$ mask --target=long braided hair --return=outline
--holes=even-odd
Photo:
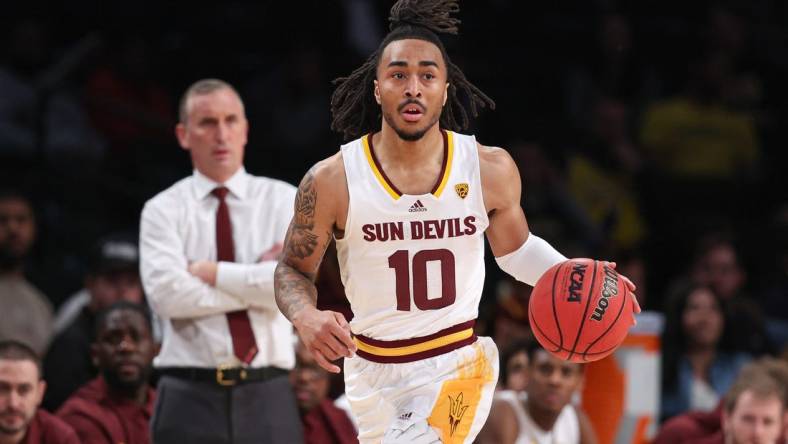
[[[380,128],[380,108],[375,99],[372,86],[375,79],[380,57],[390,42],[406,39],[419,39],[433,43],[438,47],[447,66],[448,98],[440,117],[440,127],[455,131],[467,129],[470,122],[470,114],[474,117],[478,116],[479,108],[495,109],[495,102],[474,85],[467,80],[461,69],[451,62],[443,44],[436,33],[457,35],[460,21],[450,15],[459,12],[458,0],[400,0],[390,9],[390,32],[362,66],[353,71],[349,76],[335,79],[333,83],[338,86],[331,97],[332,130],[342,133],[347,140],[356,138]],[[464,98],[471,110],[466,109],[466,104]]]

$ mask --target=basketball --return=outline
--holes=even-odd
[[[564,360],[581,363],[599,360],[612,353],[622,342],[633,323],[632,296],[625,282],[607,262],[582,258],[568,260],[553,266],[540,277],[532,291],[529,303],[529,320],[536,339],[547,351]]]

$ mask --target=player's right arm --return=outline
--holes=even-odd
[[[350,334],[350,328],[342,314],[328,310],[322,311],[316,308],[317,290],[314,283],[318,269],[335,230],[339,229],[337,222],[347,206],[347,187],[341,155],[338,154],[317,164],[307,172],[300,184],[295,198],[294,213],[286,237],[282,256],[275,272],[274,282],[276,303],[283,314],[292,322],[305,345],[322,367],[331,372],[338,373],[339,367],[328,362],[343,357],[350,357],[355,351],[355,345]]]

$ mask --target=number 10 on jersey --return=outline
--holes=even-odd
[[[388,258],[389,267],[394,269],[396,284],[397,311],[411,311],[410,273],[413,275],[413,284],[412,299],[418,309],[423,310],[436,310],[450,305],[455,302],[456,294],[455,271],[455,259],[453,253],[446,249],[435,249],[431,250],[422,250],[415,253],[411,259],[409,250],[398,250]],[[441,296],[433,299],[428,298],[427,262],[435,261],[440,262]]]

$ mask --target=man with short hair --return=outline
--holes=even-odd
[[[584,412],[572,404],[572,399],[583,382],[583,366],[555,357],[542,348],[537,342],[533,341],[527,346],[528,362],[528,377],[525,393],[518,394],[512,391],[502,391],[497,393],[488,421],[483,428],[479,436],[481,443],[500,444],[546,444],[559,442],[569,444],[584,444],[597,442],[593,428]]]
[[[782,432],[785,407],[782,397],[779,393],[779,385],[770,378],[766,378],[753,380],[739,388],[734,387],[722,413],[722,420],[724,439],[724,444],[743,444],[754,443],[763,444],[776,443]]]
[[[773,444],[777,442],[783,432],[786,409],[786,393],[788,381],[784,380],[785,376],[785,372],[778,373],[765,366],[759,369],[744,371],[726,395],[722,415],[722,430],[725,444]],[[781,376],[783,380],[777,380]]]
[[[56,417],[38,408],[40,404],[47,385],[42,379],[40,359],[30,347],[17,341],[0,341],[0,444],[79,444],[79,440],[72,428]]]
[[[276,307],[273,284],[276,254],[280,251],[295,199],[295,188],[285,182],[248,174],[242,166],[248,130],[243,103],[234,87],[218,79],[204,79],[193,84],[182,96],[179,121],[175,129],[181,147],[189,152],[195,172],[149,200],[142,211],[140,230],[141,276],[151,306],[163,323],[163,347],[153,363],[162,376],[158,385],[159,394],[152,429],[154,443],[188,442],[192,444],[302,442],[301,421],[287,376],[294,363],[292,327]]]
[[[148,384],[155,347],[153,340],[150,315],[142,305],[121,301],[98,313],[96,325],[96,341],[92,346],[92,357],[100,372],[99,376],[79,389],[58,411],[57,415],[72,426],[79,436],[83,444],[112,444],[120,442],[140,444],[150,443],[149,422],[152,415],[156,392]]]
[[[25,262],[32,248],[36,235],[36,225],[33,207],[29,199],[21,193],[11,190],[0,190],[0,310],[3,314],[3,322],[0,322],[0,340],[15,340],[27,344],[40,355],[45,352],[52,335],[52,305],[44,294],[27,280],[24,273]]]
[[[95,326],[97,314],[118,301],[126,301],[139,304],[145,302],[139,274],[139,259],[137,242],[130,236],[116,234],[100,239],[92,249],[89,261],[89,269],[85,279],[85,288],[70,298],[59,311],[54,328],[61,331],[57,333],[44,360],[44,368],[47,375],[49,388],[43,405],[51,411],[57,410],[74,391],[95,377],[98,371],[91,360],[91,346],[96,340],[96,330]]]
[[[774,358],[763,358],[744,367],[718,407],[712,412],[690,412],[672,418],[663,425],[654,441],[654,444],[729,444],[752,443],[760,444],[777,442],[784,428],[788,427],[788,415],[785,408],[788,403],[788,363]]]

